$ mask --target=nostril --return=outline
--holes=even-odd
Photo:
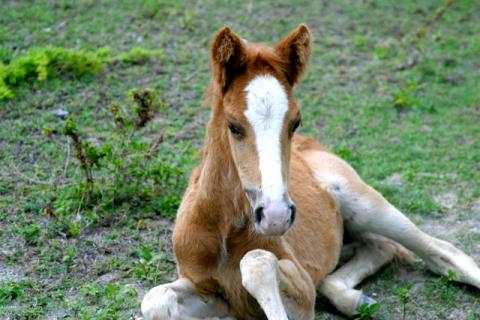
[[[264,216],[263,212],[264,208],[265,207],[259,206],[254,211],[255,222],[258,223],[261,221]]]
[[[293,225],[294,222],[296,217],[296,209],[295,205],[290,205],[290,207],[289,207],[291,212],[290,223],[289,221],[291,227],[292,224]]]

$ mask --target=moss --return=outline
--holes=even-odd
[[[25,53],[15,58],[7,65],[0,64],[0,101],[14,98],[14,88],[35,81],[46,81],[53,78],[59,77],[70,76],[81,77],[90,74],[96,74],[102,71],[106,65],[118,62],[130,64],[139,64],[148,62],[151,59],[161,59],[163,55],[163,50],[150,50],[138,47],[135,47],[128,51],[112,55],[112,51],[108,48],[104,48],[94,51],[78,50],[59,47],[47,46],[48,47],[32,48]]]

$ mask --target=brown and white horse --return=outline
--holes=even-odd
[[[212,112],[206,135],[203,161],[193,172],[178,213],[173,238],[173,247],[178,263],[179,280],[150,289],[140,306],[145,319],[267,319],[272,320],[313,319],[316,289],[326,296],[338,310],[350,316],[361,304],[374,302],[354,287],[395,257],[409,259],[412,251],[422,259],[433,272],[445,275],[451,270],[456,273],[458,281],[480,288],[480,270],[472,259],[450,244],[425,234],[397,209],[363,181],[347,163],[310,139],[294,134],[301,121],[300,110],[292,95],[292,89],[306,68],[311,52],[311,35],[306,25],[301,25],[273,48],[260,44],[247,43],[227,28],[220,30],[213,40],[211,51],[213,77],[209,91]],[[356,239],[355,245],[342,245],[344,229]],[[337,269],[340,255],[350,259]]]

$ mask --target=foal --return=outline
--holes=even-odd
[[[227,28],[220,30],[213,40],[211,52],[213,77],[209,91],[212,113],[206,135],[203,161],[193,172],[178,213],[173,238],[173,247],[178,263],[179,280],[152,288],[144,298],[141,308],[145,319],[313,319],[316,288],[328,298],[337,309],[347,315],[352,315],[361,304],[375,302],[354,288],[359,283],[395,257],[410,259],[410,249],[422,259],[433,272],[445,275],[451,270],[457,273],[457,280],[480,288],[480,270],[472,259],[448,243],[425,234],[377,192],[362,181],[348,164],[310,139],[294,134],[301,121],[300,111],[292,95],[292,89],[304,72],[311,53],[311,37],[307,26],[301,25],[273,48],[264,45],[247,43]],[[344,227],[357,240],[356,247],[342,245]],[[351,259],[335,271],[341,254]]]

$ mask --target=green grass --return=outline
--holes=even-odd
[[[304,113],[301,133],[310,135],[348,160],[366,180],[415,221],[440,237],[451,241],[479,259],[480,178],[480,3],[475,0],[456,1],[437,20],[433,20],[443,1],[300,1],[254,2],[232,1],[227,4],[211,0],[192,3],[169,1],[83,1],[12,1],[3,3],[0,18],[0,64],[7,67],[48,47],[90,54],[108,46],[113,57],[100,68],[59,68],[56,62],[44,78],[37,70],[16,83],[7,83],[14,95],[0,102],[0,304],[0,318],[128,318],[139,311],[139,300],[149,287],[171,279],[174,268],[170,242],[171,209],[141,205],[141,201],[124,202],[107,208],[103,204],[111,198],[107,190],[96,204],[84,207],[71,199],[82,190],[75,189],[83,179],[82,170],[71,149],[69,166],[64,170],[68,152],[68,139],[63,133],[64,121],[50,113],[56,109],[65,109],[74,117],[82,138],[99,148],[109,142],[116,131],[109,106],[114,102],[127,109],[131,104],[127,93],[136,88],[152,88],[167,105],[137,134],[138,148],[131,147],[128,152],[138,154],[162,134],[165,138],[158,151],[158,161],[188,173],[198,161],[194,155],[201,145],[209,110],[202,107],[204,91],[209,79],[209,45],[215,30],[227,24],[248,41],[263,41],[273,44],[303,21],[312,29],[315,40],[313,56],[309,70],[294,94]],[[397,292],[412,282],[411,301],[406,306],[406,319],[445,319],[452,315],[459,319],[476,319],[480,315],[479,292],[466,286],[443,282],[426,271],[423,263],[409,267],[391,266],[366,281],[362,288],[381,303],[377,318],[401,319],[404,309]],[[110,170],[105,166],[93,170],[99,186],[108,185]],[[318,319],[340,318],[327,303],[320,301]],[[63,207],[71,228],[67,228],[52,208]],[[177,189],[167,203],[174,203],[181,191]],[[150,58],[152,52],[161,53],[157,58]],[[454,199],[450,205],[444,199]]]
[[[147,62],[153,58],[161,59],[163,52],[162,50],[151,50],[135,47],[128,51],[120,53],[113,57],[109,48],[104,48],[91,52],[81,50],[67,49],[59,47],[48,47],[35,48],[29,49],[27,53],[21,55],[4,64],[0,64],[0,100],[14,99],[14,87],[18,86],[25,82],[29,82],[33,80],[44,81],[63,74],[69,74],[77,78],[87,74],[95,74],[99,72],[104,68],[106,64],[121,63],[139,64]]]

